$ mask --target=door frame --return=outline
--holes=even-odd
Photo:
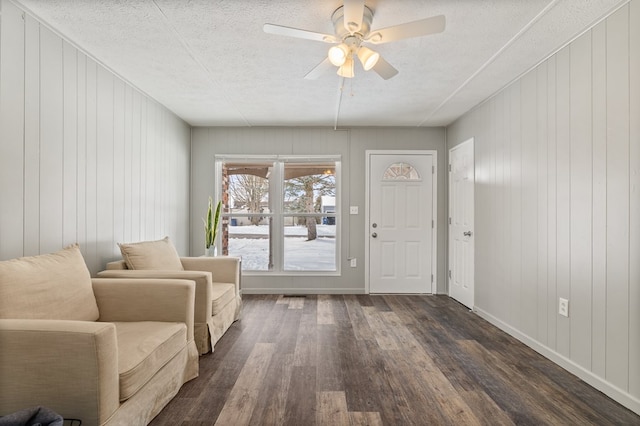
[[[476,178],[475,155],[475,140],[473,136],[456,145],[447,151],[448,158],[447,159],[448,166],[447,179],[447,251],[447,270],[446,274],[447,292],[446,294],[451,298],[451,279],[450,272],[452,269],[451,265],[452,259],[451,253],[452,241],[450,217],[452,217],[450,209],[451,205],[451,154],[453,151],[457,150],[466,145],[471,145],[473,154],[473,158],[474,198],[473,208],[474,212],[473,230],[474,234],[473,242],[474,258],[474,263],[473,267],[474,271],[473,300],[471,310],[473,310],[475,306],[475,186]]]
[[[438,228],[437,207],[437,201],[438,197],[437,190],[438,163],[437,150],[365,150],[365,165],[366,169],[365,186],[365,262],[365,293],[370,295],[370,245],[369,230],[371,226],[370,211],[370,191],[371,187],[370,176],[371,155],[431,155],[433,159],[432,188],[432,195],[433,199],[432,208],[432,218],[433,222],[432,235],[432,269],[431,267],[432,279],[430,285],[431,290],[429,294],[437,294],[437,232]]]

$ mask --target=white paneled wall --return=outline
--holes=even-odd
[[[473,136],[476,148],[476,306],[479,313],[634,410],[640,413],[640,0],[633,0],[605,20],[448,128],[447,137],[449,148]],[[558,297],[569,299],[569,318],[558,315]]]
[[[101,270],[107,261],[120,257],[116,242],[161,238],[169,234],[181,254],[188,252],[190,127],[161,105],[144,95],[8,1],[1,1],[0,50],[0,260],[54,251],[78,241],[92,274]]]

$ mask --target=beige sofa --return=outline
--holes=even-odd
[[[99,278],[159,278],[186,279],[196,281],[196,294],[194,328],[195,341],[200,355],[212,351],[216,343],[224,334],[234,321],[239,319],[242,305],[241,292],[241,258],[224,256],[218,257],[179,257],[169,240],[166,238],[162,240],[119,245],[125,259],[108,263],[106,270],[98,273]]]
[[[188,280],[155,280],[91,279],[78,247],[74,245],[56,253],[0,262],[0,416],[35,406],[46,406],[68,419],[80,419],[83,426],[98,425],[147,425],[175,395],[183,384],[198,375],[198,355],[193,336],[193,316],[196,284]]]

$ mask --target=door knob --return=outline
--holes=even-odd
[[[377,238],[377,232],[376,234],[375,232],[371,234],[373,238]]]
[[[471,231],[465,231],[467,232],[463,232],[463,236],[469,237],[473,234],[472,233]]]
[[[373,228],[377,228],[377,223],[373,223],[372,226]]]

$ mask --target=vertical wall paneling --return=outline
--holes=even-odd
[[[556,350],[557,310],[557,267],[556,263],[557,243],[556,239],[557,235],[557,179],[556,132],[557,128],[556,101],[556,56],[547,59],[547,124],[548,128],[547,135],[547,163],[548,167],[547,174],[547,296],[547,346]]]
[[[76,155],[77,161],[77,173],[76,184],[77,206],[76,241],[80,246],[82,252],[85,253],[87,244],[86,223],[86,177],[87,159],[86,155],[87,145],[87,136],[86,132],[87,114],[86,93],[87,89],[86,82],[86,68],[87,58],[85,54],[77,52],[77,82],[76,86],[77,90],[77,138],[78,138]]]
[[[522,248],[520,302],[521,328],[529,335],[537,335],[537,309],[538,289],[537,280],[538,276],[537,263],[538,228],[537,213],[537,122],[537,75],[535,71],[523,76],[521,88],[522,151],[521,160],[522,164],[521,183],[521,238]]]
[[[96,207],[97,241],[98,264],[104,264],[112,257],[113,249],[113,229],[114,181],[114,95],[113,75],[98,64],[96,71],[96,195],[97,203]]]
[[[557,238],[556,242],[557,252],[556,262],[557,296],[563,298],[570,299],[571,290],[570,285],[570,200],[571,138],[570,127],[571,119],[570,90],[571,86],[570,75],[570,49],[564,49],[557,54],[556,71],[556,96],[557,118],[556,126],[557,202]],[[557,326],[556,347],[558,352],[565,356],[570,357],[570,319],[563,317],[557,317]],[[556,299],[555,311],[558,311],[558,303]]]
[[[497,119],[498,115],[492,112],[487,118],[492,121],[492,135],[488,144],[489,148],[488,165],[488,178],[494,188],[497,181],[497,146],[499,145],[500,133],[500,125]],[[493,208],[492,213],[489,218],[489,225],[488,230],[491,235],[496,235],[498,224],[499,208],[498,201],[499,197],[497,193],[491,192],[489,195]],[[497,246],[495,243],[491,248],[489,255],[490,264],[496,264],[497,260]],[[492,111],[498,110],[501,106],[500,99],[497,98],[492,101]],[[489,279],[493,280],[497,280],[497,270],[493,269],[488,275]],[[489,300],[495,300],[491,296]]]
[[[503,93],[495,99],[494,129],[495,145],[494,162],[494,184],[498,187],[503,187],[503,181],[505,162],[504,154],[505,150],[505,133],[504,112],[505,97]],[[490,298],[495,304],[494,309],[501,309],[500,304],[496,302],[498,299],[498,294],[504,290],[504,276],[506,265],[505,258],[505,254],[503,250],[504,244],[500,243],[492,245],[493,255],[493,260],[497,268],[492,277],[496,284]],[[505,235],[504,230],[505,220],[505,216],[508,211],[505,207],[505,195],[504,191],[496,191],[494,200],[496,213],[492,219],[492,235],[503,242]]]
[[[148,166],[146,169],[146,176],[144,176],[145,186],[145,191],[147,199],[147,211],[145,224],[146,232],[146,238],[153,238],[157,229],[156,224],[156,212],[153,207],[157,201],[155,197],[156,176],[155,175],[155,160],[159,149],[158,139],[156,136],[155,129],[158,124],[157,113],[157,109],[153,103],[148,103],[147,120],[148,125],[146,127],[147,131],[146,144],[147,147],[145,159],[150,161],[144,161]]]
[[[132,202],[131,209],[132,231],[130,241],[140,241],[143,237],[141,230],[141,209],[142,197],[141,186],[142,182],[141,175],[141,144],[140,140],[142,120],[141,119],[141,107],[142,95],[137,91],[133,89],[132,106],[132,138],[131,142],[132,146],[131,161],[132,174],[131,183],[131,198]]]
[[[77,192],[78,140],[77,134],[78,122],[78,93],[77,82],[78,78],[77,71],[77,50],[68,43],[63,42],[63,143],[63,222],[62,226],[63,242],[65,246],[77,242]]]
[[[602,377],[606,377],[606,295],[607,287],[606,266],[607,186],[606,175],[607,169],[606,76],[606,22],[602,22],[591,31],[592,46],[592,132],[592,178],[593,182],[592,195],[592,250],[591,268],[593,288],[592,301],[592,371]]]
[[[142,97],[141,99],[140,122],[141,123],[140,130],[140,198],[140,238],[143,240],[148,239],[147,227],[148,223],[148,210],[147,206],[149,201],[147,190],[147,172],[148,166],[146,160],[148,158],[147,147],[147,127],[149,123],[148,120],[148,102],[146,98]]]
[[[63,67],[62,40],[47,29],[41,26],[40,31],[40,204],[40,252],[50,252],[58,250],[63,244],[62,226],[63,218],[63,181],[64,147],[63,124]],[[59,225],[50,227],[51,222]]]
[[[0,31],[0,53],[2,57],[0,61],[0,141],[0,193],[2,197],[0,201],[0,258],[22,257],[24,250],[23,243],[24,213],[23,197],[24,183],[22,169],[24,158],[23,142],[24,134],[24,93],[25,77],[24,66],[25,38],[23,12],[10,3],[2,3],[2,9]]]
[[[629,163],[629,44],[628,7],[623,7],[607,20],[607,99],[606,103],[607,111],[607,296],[607,323],[606,379],[622,389],[628,389],[629,342]]]
[[[511,244],[511,190],[510,186],[511,178],[511,156],[512,154],[510,142],[511,116],[511,99],[509,91],[506,91],[502,93],[504,99],[503,108],[504,119],[503,122],[503,143],[504,149],[502,182],[500,186],[504,201],[502,205],[504,221],[500,227],[502,233],[500,257],[503,265],[503,275],[501,281],[501,286],[497,292],[502,299],[506,295],[510,295],[510,264],[509,260]],[[510,303],[500,303],[502,318],[509,318]]]
[[[2,175],[0,190],[0,260],[55,251],[74,242],[79,243],[88,266],[94,274],[105,267],[105,263],[120,257],[116,242],[140,240],[142,236],[159,239],[168,228],[181,237],[174,239],[179,253],[188,254],[188,208],[190,138],[188,125],[153,100],[142,94],[9,1],[0,0],[3,13],[0,17],[0,168]],[[145,136],[145,156],[141,155],[140,146],[141,135]],[[150,116],[142,120],[140,110],[143,103]],[[141,207],[148,215],[141,221]],[[132,188],[137,188],[139,192],[132,197]]]
[[[476,147],[474,146],[475,169],[477,181],[487,183],[486,185],[479,185],[476,191],[477,195],[480,199],[487,199],[489,194],[484,190],[489,187],[488,183],[490,179],[490,173],[489,154],[490,156],[489,143]],[[474,225],[475,239],[486,239],[490,235],[491,229],[491,209],[486,209],[475,214],[474,219]],[[487,250],[475,253],[475,262],[478,272],[475,276],[481,276],[485,280],[490,280],[489,271],[482,269],[486,266],[490,265],[491,247],[487,247]],[[481,116],[483,120],[490,116],[489,112],[483,111],[485,115]],[[489,128],[488,140],[494,137],[490,128]],[[475,283],[476,286],[484,286],[483,280]],[[474,295],[475,303],[478,303],[477,296]],[[490,107],[494,107],[494,102],[490,102]],[[479,296],[488,299],[488,296]],[[461,254],[452,254],[458,256]]]
[[[509,299],[511,310],[510,321],[514,324],[521,325],[520,309],[521,303],[521,286],[522,244],[522,222],[521,187],[522,172],[521,125],[521,82],[516,82],[508,89],[510,93],[512,110],[510,136],[511,148],[511,161],[510,165],[511,183],[510,194],[511,204],[510,208],[511,216],[510,249],[509,247],[510,283]],[[481,202],[477,197],[474,203],[478,208]]]
[[[630,240],[630,251],[629,255],[630,265],[629,280],[630,284],[629,297],[630,304],[629,309],[629,359],[636,362],[630,362],[629,371],[629,392],[634,395],[640,395],[640,362],[636,361],[640,359],[640,310],[634,302],[640,301],[640,256],[640,119],[640,62],[640,2],[635,1],[630,3],[630,22],[634,23],[630,28],[630,44],[629,48],[630,56],[630,117],[636,117],[631,120],[630,135]]]
[[[24,197],[23,201],[24,215],[23,242],[25,255],[35,255],[40,253],[40,168],[40,34],[40,27],[38,22],[26,14],[24,33],[25,42],[24,49],[24,93],[22,99],[24,103],[24,162],[23,166],[24,186]]]
[[[85,178],[86,185],[85,190],[86,202],[85,206],[86,214],[86,235],[87,241],[84,252],[85,260],[90,269],[94,270],[99,268],[97,253],[98,245],[98,196],[97,192],[98,188],[98,175],[97,130],[97,65],[95,61],[87,57],[86,64],[86,158]]]
[[[476,270],[477,278],[475,310],[482,316],[515,336],[634,411],[640,413],[640,254],[640,84],[640,0],[631,0],[581,36],[447,128],[448,148],[474,136],[477,150],[487,156],[501,157],[500,146],[488,141],[496,136],[495,125],[503,120],[493,115],[503,114],[510,127],[509,144],[510,169],[501,180],[477,182],[485,188],[477,193],[476,208],[480,217],[496,212],[491,205],[506,186],[510,188],[509,214],[511,235],[506,241],[498,234],[476,240],[476,251],[503,251],[509,258],[510,273],[505,272],[497,260]],[[531,221],[530,207],[537,209],[537,252],[532,251],[527,226]],[[506,312],[497,305],[506,300],[515,306],[537,305],[534,312],[530,309]],[[569,318],[558,314],[558,297],[569,299]],[[536,272],[537,299],[530,295],[527,281],[532,270]],[[506,109],[495,108],[502,96],[509,96],[511,101]],[[500,274],[508,278],[509,290],[495,291],[502,288]],[[534,104],[537,120],[534,124],[530,118]],[[530,161],[532,155],[537,155],[535,166]],[[537,193],[530,188],[533,181],[537,186]],[[537,331],[529,327],[536,320]]]
[[[570,211],[570,233],[571,237],[570,250],[570,267],[571,285],[570,294],[571,348],[572,359],[585,368],[591,368],[591,335],[592,281],[591,268],[585,268],[591,261],[592,233],[592,185],[584,183],[592,181],[592,127],[584,124],[590,122],[592,117],[591,104],[592,89],[591,72],[591,34],[589,32],[572,43],[570,51],[571,57],[571,106],[571,126]]]
[[[126,216],[125,199],[125,184],[126,180],[125,163],[125,125],[126,114],[125,101],[125,83],[120,79],[116,77],[113,81],[113,118],[114,122],[113,129],[113,180],[114,184],[113,191],[113,241],[118,242],[125,242],[124,233]],[[117,255],[119,250],[116,244],[111,244],[111,248],[113,255]]]
[[[164,139],[161,130],[163,125],[162,116],[162,111],[156,107],[155,110],[155,114],[153,138],[154,150],[153,149],[154,165],[162,164],[164,145],[163,143]],[[161,171],[159,167],[153,167],[153,193],[154,205],[162,205],[161,189],[164,185],[164,180]],[[160,209],[153,209],[154,214],[153,221],[154,224],[153,229],[160,233],[166,232],[162,225],[162,213]]]
[[[548,140],[548,63],[544,62],[536,69],[537,99],[537,177],[537,269],[537,288],[537,338],[542,344],[547,344],[548,322],[548,282],[547,254],[548,246],[548,177],[547,170],[549,169],[547,148]]]
[[[122,238],[116,242],[126,242],[133,241],[132,236],[132,227],[133,223],[132,210],[133,201],[132,196],[133,179],[132,170],[133,145],[132,141],[133,131],[133,89],[129,86],[125,84],[124,93],[124,143],[123,148],[123,167],[122,171],[124,178],[124,185],[123,189],[124,199],[124,232]]]

